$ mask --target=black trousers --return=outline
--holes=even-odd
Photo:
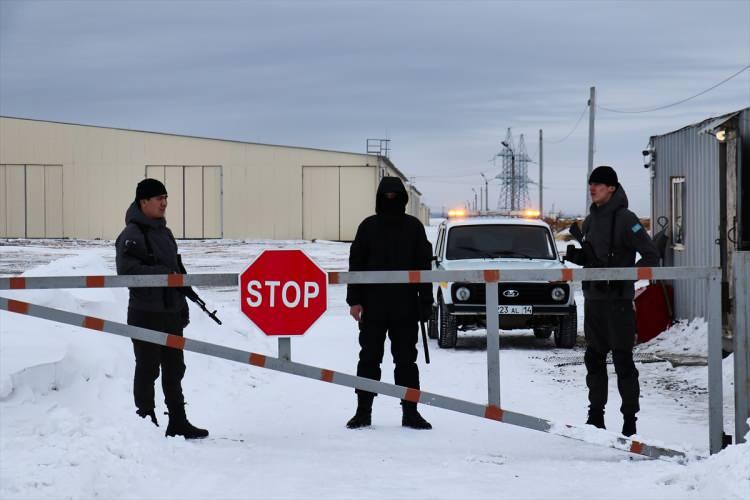
[[[633,361],[633,349],[635,338],[635,316],[631,300],[586,300],[584,308],[584,329],[587,346],[585,356],[585,364],[587,371],[586,381],[589,392],[590,411],[603,411],[608,400],[608,380],[606,362],[607,353],[611,350],[617,378],[618,389],[622,400],[621,411],[623,415],[635,415],[639,410],[639,373]]]
[[[182,350],[177,349],[137,340],[132,340],[135,356],[135,369],[133,390],[135,406],[140,410],[149,411],[155,409],[155,382],[161,371],[162,387],[166,405],[171,415],[184,412],[184,399],[181,382],[185,373],[184,355]],[[128,309],[128,324],[181,336],[183,332],[184,317],[180,314],[160,313]]]
[[[394,373],[394,384],[419,389],[419,374],[416,362],[417,358],[418,325],[417,321],[379,321],[367,320],[360,323],[359,343],[361,347],[356,375],[375,380],[381,380],[381,370],[380,366],[384,355],[384,347],[386,335],[390,338],[391,350],[395,366]],[[376,394],[356,389],[357,394],[374,396]]]

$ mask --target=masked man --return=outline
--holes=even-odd
[[[392,284],[348,285],[347,296],[351,316],[359,323],[360,353],[356,375],[380,381],[385,338],[389,337],[395,367],[394,378],[397,385],[419,389],[419,374],[416,362],[419,321],[428,319],[432,311],[433,297],[431,283],[419,284]],[[416,218],[405,213],[409,195],[398,177],[384,177],[379,184],[376,197],[376,214],[365,219],[360,225],[350,250],[349,271],[417,270],[430,270],[432,251],[422,223]],[[371,415],[374,393],[357,390],[358,406],[355,414],[347,423],[348,428],[359,428],[371,425]],[[418,413],[416,403],[402,400],[402,426],[418,429],[430,429],[431,425]]]

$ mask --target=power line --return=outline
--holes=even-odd
[[[545,144],[558,144],[563,142],[569,138],[573,134],[577,128],[589,107],[588,102],[582,112],[571,131],[567,135],[561,139],[552,141],[545,141]]]
[[[746,66],[713,86],[687,98],[665,105],[651,108],[636,110],[622,110],[614,109],[602,106],[597,106],[599,109],[611,112],[618,113],[634,114],[641,113],[646,113],[669,108],[683,103],[705,94],[729,81],[750,68],[750,64]]]

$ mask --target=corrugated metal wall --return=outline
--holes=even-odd
[[[707,133],[699,134],[700,123],[662,136],[653,137],[652,142],[655,158],[652,164],[655,170],[653,182],[653,220],[657,221],[660,216],[671,218],[671,177],[685,177],[684,249],[680,250],[668,246],[664,265],[683,266],[720,266],[720,249],[716,241],[719,236],[719,145],[715,137]],[[675,281],[675,316],[681,318],[706,317],[706,287],[704,281]]]

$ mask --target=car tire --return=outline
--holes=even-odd
[[[427,334],[430,339],[438,339],[438,318],[437,307],[433,306],[432,314],[428,322]]]
[[[555,329],[554,338],[555,346],[559,348],[564,348],[568,349],[572,348],[576,345],[577,335],[577,311],[561,317],[559,323],[559,327]]]
[[[441,296],[439,300],[439,321],[438,344],[439,348],[455,348],[457,341],[457,324],[456,317],[448,311],[448,309]]]
[[[547,339],[552,335],[553,329],[549,328],[534,328],[533,330],[535,338],[542,340]]]

